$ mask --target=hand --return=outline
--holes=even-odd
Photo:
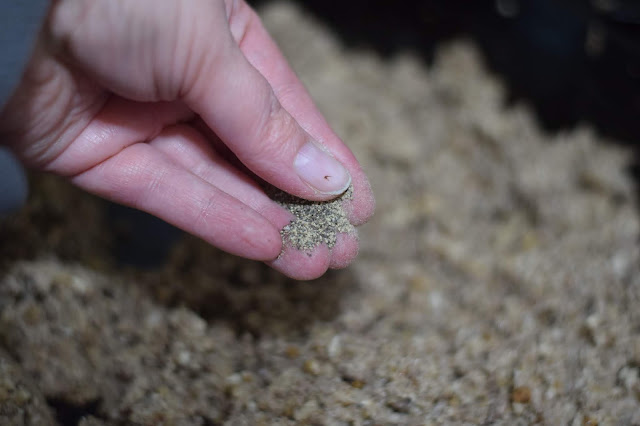
[[[311,200],[329,200],[344,191],[351,181],[355,193],[348,209],[352,223],[358,226],[371,216],[374,202],[369,185],[354,156],[331,130],[252,9],[241,0],[55,0],[23,80],[0,116],[0,134],[27,165],[69,177],[76,185],[111,200],[149,212],[230,253],[266,262],[291,277],[307,280],[322,275],[328,267],[345,267],[357,254],[356,236],[341,235],[333,250],[320,246],[310,256],[287,247],[283,253],[279,230],[291,220],[291,215],[268,198],[252,176],[258,177],[291,194]],[[233,166],[238,159],[242,167]]]

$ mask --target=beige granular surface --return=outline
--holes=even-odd
[[[514,425],[640,425],[640,274],[638,190],[627,171],[634,157],[628,149],[602,139],[586,125],[556,134],[543,132],[525,105],[505,106],[502,84],[488,73],[472,43],[461,41],[441,47],[429,68],[409,51],[384,60],[369,52],[347,50],[325,29],[294,8],[281,2],[261,11],[265,21],[333,127],[348,142],[370,178],[377,200],[376,216],[360,232],[360,254],[353,266],[305,284],[289,280],[262,264],[228,256],[191,237],[177,245],[168,263],[156,271],[116,270],[109,266],[109,230],[102,225],[99,203],[58,180],[40,178],[33,182],[33,196],[23,213],[0,224],[0,344],[9,355],[0,355],[0,424],[29,424],[30,412],[52,425],[53,411],[46,401],[57,401],[85,415],[79,425],[394,425],[457,424]]]
[[[294,215],[295,219],[281,230],[284,245],[306,252],[310,252],[322,243],[331,249],[336,243],[338,233],[355,233],[355,228],[351,224],[343,207],[344,201],[352,198],[353,188],[349,187],[345,193],[333,200],[322,202],[313,202],[292,196],[282,191],[274,190],[267,191],[269,196]]]

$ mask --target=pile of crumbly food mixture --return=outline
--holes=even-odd
[[[310,252],[318,246],[323,244],[332,249],[336,243],[338,233],[354,233],[355,229],[349,221],[346,213],[342,205],[344,201],[352,198],[353,189],[351,185],[343,194],[333,200],[322,202],[314,202],[298,198],[282,191],[272,189],[267,191],[270,197],[294,215],[295,219],[281,230],[284,247],[291,247],[306,252]]]
[[[289,280],[262,264],[227,255],[190,236],[176,246],[165,265],[154,270],[116,268],[111,260],[112,230],[104,226],[102,203],[59,180],[42,176],[32,179],[32,195],[26,209],[0,224],[0,424],[27,425],[322,425],[526,424],[573,425],[640,425],[640,225],[636,185],[627,172],[634,158],[631,150],[601,138],[586,126],[551,134],[541,130],[526,105],[506,106],[503,85],[482,66],[482,58],[472,44],[461,40],[441,47],[430,67],[410,51],[384,59],[368,51],[346,49],[328,30],[288,3],[273,3],[260,14],[331,124],[356,154],[370,178],[377,198],[377,214],[360,232],[360,255],[353,265],[306,284]]]

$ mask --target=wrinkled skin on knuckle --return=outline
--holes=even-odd
[[[105,99],[100,88],[86,79],[82,78],[70,70],[49,53],[40,43],[23,74],[21,82],[1,113],[0,120],[0,133],[5,144],[12,145],[22,161],[33,167],[46,168],[48,164],[64,151],[86,124],[88,118],[101,108]]]
[[[52,35],[51,48],[71,66],[81,68],[97,79],[102,85],[118,94],[141,101],[175,100],[183,89],[183,79],[186,74],[184,66],[190,64],[190,46],[197,37],[194,32],[203,29],[205,18],[210,15],[212,7],[205,7],[211,2],[199,1],[201,5],[185,2],[141,0],[137,1],[113,0],[107,1],[63,0],[54,5],[49,22],[49,31]]]
[[[222,32],[214,33],[212,29],[223,26],[227,26],[224,16],[223,6],[219,0],[214,2],[203,0],[199,0],[196,6],[187,2],[175,2],[175,14],[173,27],[169,33],[160,35],[161,41],[156,44],[156,70],[163,72],[165,76],[164,80],[168,82],[168,93],[163,94],[163,99],[168,100],[197,98],[197,94],[208,82],[210,71],[223,66],[228,54],[226,47],[228,41]]]
[[[91,8],[99,6],[98,2],[94,2],[86,0],[82,0],[72,1],[64,0],[62,1],[54,2],[47,21],[47,30],[53,44],[63,48],[70,48],[69,44],[77,33],[84,30],[84,25],[91,13]]]
[[[259,131],[256,146],[251,147],[251,151],[255,162],[262,164],[265,168],[276,169],[283,167],[281,163],[286,159],[292,159],[297,148],[300,137],[297,124],[293,118],[276,100],[272,105]]]

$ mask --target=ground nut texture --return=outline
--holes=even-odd
[[[346,213],[342,206],[344,201],[352,199],[353,187],[349,187],[345,193],[333,200],[322,202],[313,202],[295,197],[275,189],[268,189],[267,192],[272,199],[285,208],[295,216],[294,220],[282,229],[281,234],[283,241],[283,245],[307,252],[311,252],[316,247],[324,243],[329,249],[335,246],[338,233],[356,233],[355,228],[349,221]]]
[[[265,21],[333,127],[349,143],[370,177],[378,205],[376,217],[360,231],[361,249],[356,264],[309,283],[292,282],[259,263],[230,257],[190,237],[179,243],[164,266],[153,271],[116,268],[109,254],[114,235],[104,227],[102,203],[51,177],[34,176],[31,202],[20,214],[3,221],[0,230],[0,386],[0,424],[38,424],[93,425],[392,425],[465,424],[640,425],[640,271],[637,190],[627,171],[633,159],[630,150],[600,138],[587,126],[555,134],[543,133],[525,105],[505,106],[503,87],[485,68],[473,44],[461,40],[442,47],[429,67],[409,52],[384,60],[369,52],[347,49],[324,28],[290,5],[277,3],[261,11]]]

